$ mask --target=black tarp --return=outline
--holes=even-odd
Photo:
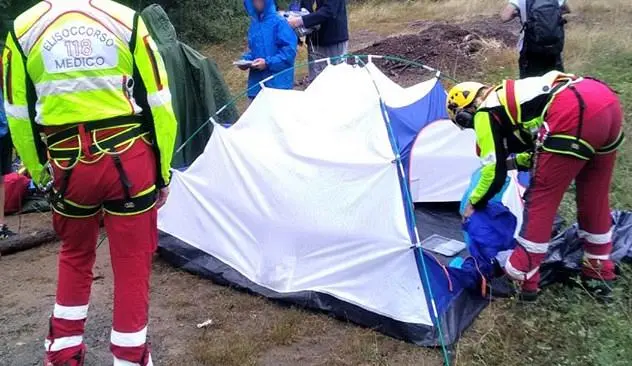
[[[295,293],[278,293],[253,283],[240,273],[216,258],[165,233],[160,233],[159,252],[162,257],[176,267],[212,280],[218,284],[232,287],[286,303],[321,311],[335,317],[371,328],[393,337],[424,346],[436,346],[440,344],[438,330],[434,327],[405,323],[374,313],[326,294],[310,291]],[[579,272],[582,254],[576,227],[572,226],[562,232],[553,239],[550,251],[541,267],[543,278],[543,285],[565,280],[569,275]],[[463,332],[486,306],[490,300],[481,296],[480,292],[461,290],[453,296],[447,309],[440,317],[445,344],[450,345],[455,343]],[[458,204],[441,203],[416,205],[415,216],[417,226],[422,240],[434,234],[463,241]],[[632,261],[632,212],[613,212],[614,232],[614,245],[613,258],[617,261]],[[558,232],[562,222],[558,217],[552,232]],[[500,291],[492,283],[493,291],[507,294],[508,289]]]
[[[232,100],[227,86],[215,62],[178,40],[176,32],[167,15],[159,5],[151,5],[142,11],[142,17],[157,45],[167,70],[174,111],[179,125],[176,143],[176,148],[180,146],[191,136],[220,108]],[[203,151],[212,133],[213,123],[207,123],[183,149],[174,156],[172,166],[178,168],[189,166]],[[222,113],[215,117],[216,123],[231,124],[237,120],[239,114],[233,105],[226,108]]]
[[[541,267],[542,287],[558,282],[566,282],[568,278],[575,275],[580,271],[583,253],[580,241],[577,234],[577,224],[564,229],[564,222],[561,217],[557,216],[552,229],[552,238],[549,251]],[[421,239],[425,238],[433,234],[437,234],[445,237],[463,240],[461,229],[461,218],[457,212],[458,205],[451,203],[435,203],[431,204],[417,204],[415,212]],[[623,262],[632,263],[632,211],[614,211],[612,215],[613,221],[613,247],[612,258],[618,263]]]
[[[575,224],[552,239],[548,254],[541,267],[541,285],[544,286],[557,282],[566,282],[570,276],[572,276],[580,271],[583,254],[581,243],[577,234],[577,225]],[[632,212],[628,211],[615,211],[612,213],[613,223],[613,242],[614,248],[611,256],[617,263],[622,262],[632,263]]]
[[[218,284],[231,287],[284,303],[320,311],[339,319],[362,325],[396,338],[422,346],[435,347],[442,344],[451,345],[456,343],[463,331],[468,328],[478,315],[489,304],[489,299],[482,298],[479,294],[462,289],[452,294],[450,303],[446,311],[440,315],[440,322],[443,332],[443,342],[441,342],[437,327],[402,322],[365,309],[327,294],[314,291],[280,293],[261,286],[251,281],[236,270],[209,254],[189,245],[173,236],[160,232],[159,253],[161,257],[176,267],[211,280]],[[460,217],[456,210],[459,205],[449,204],[434,204],[416,207],[416,223],[423,238],[436,234],[449,238],[462,240],[460,229]]]

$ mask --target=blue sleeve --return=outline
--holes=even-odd
[[[8,123],[5,111],[4,104],[3,96],[1,95],[4,93],[0,93],[0,137],[4,136],[8,131]]]
[[[249,50],[243,54],[242,57],[243,60],[253,61],[254,59],[254,57],[251,51]]]
[[[242,60],[254,61],[255,57],[254,58],[252,39],[252,24],[251,24],[248,30],[247,35],[248,49],[242,56]]]
[[[279,19],[276,29],[275,36],[275,41],[277,50],[276,54],[265,59],[268,68],[272,73],[277,73],[289,68],[293,67],[297,52],[297,37],[294,31],[284,19]]]

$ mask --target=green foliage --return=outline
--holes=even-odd
[[[248,20],[241,0],[180,0],[178,5],[167,10],[168,13],[178,32],[180,38],[195,45],[224,42],[234,40],[244,39],[246,29],[248,24]]]
[[[196,45],[225,42],[225,41],[243,38],[248,22],[243,6],[242,0],[141,0],[119,0],[117,1],[138,11],[151,4],[158,3],[166,10],[175,26],[180,38],[189,43]],[[20,14],[38,2],[37,0],[0,0],[0,30],[3,34],[7,32],[13,19]],[[280,6],[288,1],[279,1]]]
[[[598,366],[620,366],[629,365],[632,358],[632,350],[629,346],[632,341],[632,296],[630,292],[632,285],[632,268],[628,265],[623,265],[623,272],[615,286],[615,302],[611,304],[600,304],[581,288],[558,285],[543,292],[536,304],[520,304],[513,301],[500,302],[493,304],[493,313],[499,315],[492,321],[501,328],[494,327],[482,337],[473,352],[471,365],[525,365],[570,366],[575,365]]]

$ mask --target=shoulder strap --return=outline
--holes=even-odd
[[[129,48],[132,55],[133,56],[135,52],[136,44],[136,40],[138,32],[138,25],[140,16],[140,12],[135,12],[134,15],[132,31],[131,37],[129,45]]]
[[[517,97],[515,89],[515,80],[505,80],[504,83],[505,103],[505,107],[508,115],[511,121],[514,125],[518,125],[521,120],[520,106]]]
[[[581,95],[576,89],[574,85],[569,85],[568,88],[572,91],[576,98],[578,102],[579,110],[579,117],[576,138],[579,141],[581,138],[582,129],[584,120],[584,116],[586,107],[585,101]]]
[[[29,117],[32,127],[34,142],[40,163],[44,164],[47,160],[46,151],[39,135],[40,131],[40,127],[36,122],[36,118],[37,114],[36,110],[37,96],[34,84],[28,72],[27,65],[27,57],[16,35],[13,23],[11,26],[10,34],[13,39],[13,41],[20,53],[25,73],[25,82],[26,94]]]

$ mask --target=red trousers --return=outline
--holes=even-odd
[[[583,274],[591,278],[606,280],[615,279],[614,264],[610,258],[612,247],[612,222],[609,203],[609,192],[616,159],[616,151],[603,155],[598,154],[588,161],[565,155],[544,152],[540,152],[536,155],[531,176],[531,183],[526,193],[522,227],[515,250],[507,263],[506,271],[512,277],[523,282],[523,290],[534,291],[538,289],[539,275],[539,267],[548,250],[551,229],[555,216],[564,194],[572,182],[575,181],[579,234],[583,242],[584,253]],[[610,145],[618,138],[622,128],[623,114],[617,97],[608,87],[596,81],[588,79],[575,84],[586,105],[581,137],[597,149]],[[576,135],[579,122],[579,102],[574,93],[567,89],[558,95],[552,104],[546,116],[551,134],[561,134]]]
[[[103,216],[109,242],[114,281],[113,325],[111,335],[111,350],[114,356],[114,365],[151,365],[151,359],[146,341],[149,300],[148,296],[152,257],[157,245],[157,211],[154,207],[143,213],[125,216],[115,214],[105,211],[86,218],[73,218],[54,213],[54,227],[63,242],[59,256],[56,302],[50,322],[50,331],[45,343],[48,361],[54,365],[61,364],[84,348],[83,336],[93,278],[92,270],[96,257],[96,248],[101,217]],[[123,186],[112,156],[105,155],[88,163],[80,162],[73,168],[64,199],[78,204],[91,206],[100,205],[104,202],[124,199]],[[142,140],[137,140],[130,149],[120,154],[121,163],[131,184],[130,194],[135,195],[152,187],[155,181],[155,158],[151,147]],[[64,172],[55,166],[54,171],[56,189],[59,190]]]

